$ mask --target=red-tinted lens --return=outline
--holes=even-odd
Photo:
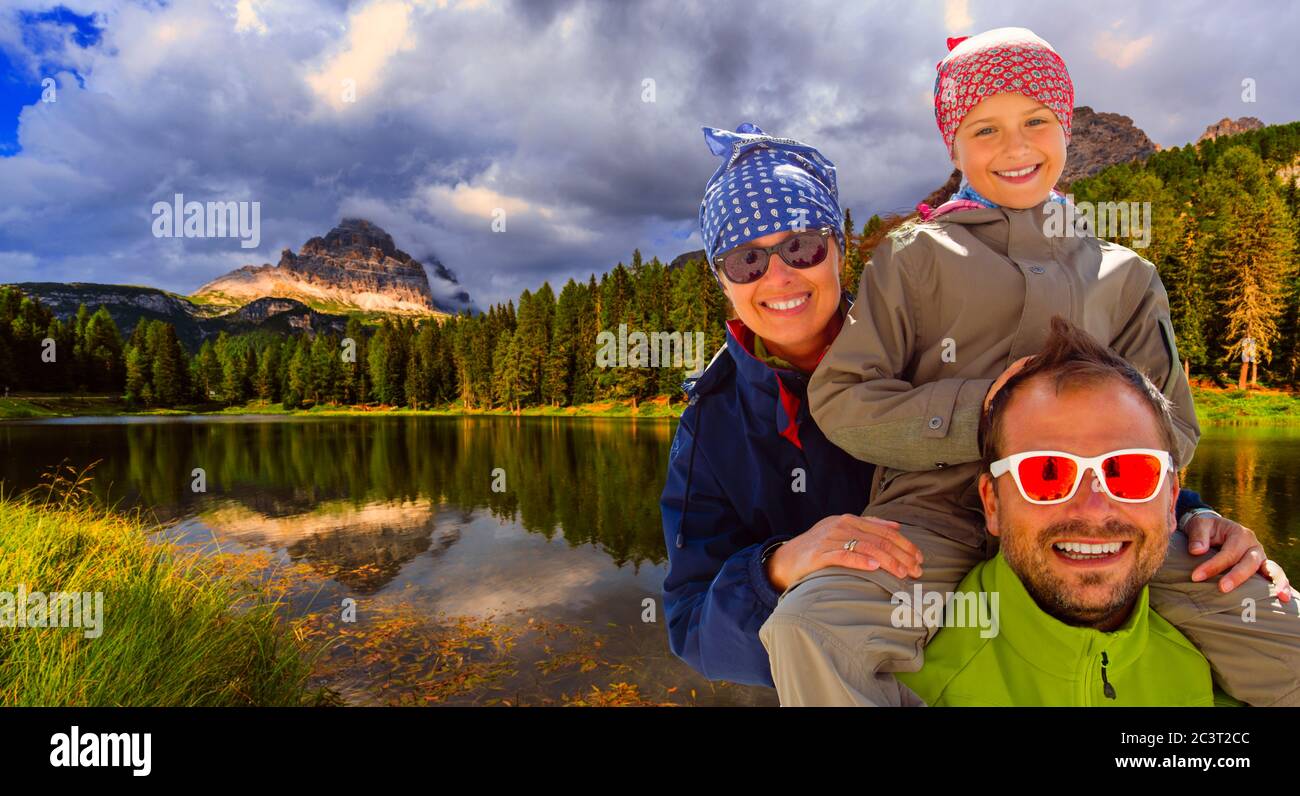
[[[819,232],[805,232],[792,237],[782,244],[780,251],[784,260],[794,268],[807,268],[819,264],[826,258],[828,250],[825,238]]]
[[[723,266],[727,276],[733,282],[742,284],[752,282],[758,279],[767,271],[769,256],[764,249],[753,247],[736,249],[724,256]]]
[[[1152,497],[1159,483],[1163,464],[1157,456],[1141,453],[1128,453],[1110,457],[1104,460],[1102,466],[1107,486],[1112,494],[1119,498],[1134,500],[1142,500]]]
[[[1027,497],[1033,500],[1045,501],[1062,499],[1070,493],[1075,483],[1077,468],[1072,460],[1057,456],[1041,455],[1027,458],[1020,463],[1018,470],[1020,483]]]

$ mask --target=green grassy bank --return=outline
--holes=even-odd
[[[460,402],[436,408],[418,410],[380,406],[317,405],[309,408],[289,410],[277,403],[269,404],[257,401],[233,407],[193,406],[171,409],[131,410],[116,396],[19,396],[0,399],[0,419],[13,419],[70,416],[136,414],[147,415],[211,414],[230,415],[259,414],[325,416],[364,416],[388,414],[447,416],[478,415],[524,416],[678,418],[686,404],[681,401],[669,402],[663,398],[642,402],[634,408],[630,401],[606,401],[574,407],[528,406],[517,412],[505,409],[466,409]],[[1271,390],[1242,391],[1194,385],[1193,390],[1199,417],[1203,425],[1273,424],[1300,423],[1300,393]]]
[[[150,540],[150,527],[137,517],[122,516],[66,498],[54,501],[25,497],[0,497],[0,591],[8,593],[9,616],[5,616],[6,597],[0,597],[0,706],[243,706],[315,704],[319,699],[306,688],[311,656],[296,640],[294,628],[276,613],[277,598],[224,570],[221,564]],[[21,585],[26,592],[101,592],[102,602],[96,637],[86,614],[80,627],[18,627],[16,595]]]

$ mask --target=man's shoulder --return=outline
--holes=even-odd
[[[1231,704],[1235,701],[1225,694],[1222,702],[1213,683],[1210,664],[1202,652],[1174,626],[1148,606],[1145,644],[1135,661],[1132,671],[1121,673],[1122,681],[1138,684],[1147,698],[1145,704],[1209,706],[1213,704]]]
[[[998,683],[1006,662],[987,659],[1003,655],[994,645],[998,635],[978,622],[978,601],[996,593],[996,586],[992,581],[994,572],[991,559],[976,564],[960,582],[953,593],[939,595],[943,602],[943,624],[926,647],[923,668],[916,672],[899,673],[899,679],[929,704],[946,704],[954,687],[973,675],[979,682],[980,699],[986,704],[999,704],[998,694],[1003,692],[1007,701],[1011,696]],[[990,606],[992,613],[997,614],[997,606]]]
[[[1165,656],[1177,656],[1205,662],[1205,657],[1196,646],[1173,625],[1153,609],[1149,609],[1147,623],[1147,644],[1149,652]]]

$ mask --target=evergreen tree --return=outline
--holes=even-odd
[[[374,400],[384,404],[390,393],[387,384],[387,369],[388,341],[391,336],[390,325],[384,320],[369,340],[367,363],[367,370]]]
[[[523,387],[522,359],[519,344],[522,327],[513,332],[503,332],[497,339],[493,359],[493,397],[498,405],[518,411],[521,403],[521,391]],[[521,312],[524,305],[521,299]]]
[[[571,403],[577,406],[595,401],[597,372],[595,367],[598,335],[601,330],[597,294],[599,289],[593,273],[586,284],[580,283],[575,299],[577,323],[574,345]]]
[[[70,327],[72,341],[70,366],[66,375],[66,384],[80,391],[91,389],[89,375],[90,365],[85,346],[87,326],[89,322],[90,316],[87,306],[83,303],[79,304],[77,312],[72,320]]]
[[[1204,243],[1192,222],[1189,203],[1177,199],[1156,173],[1126,163],[1105,170],[1094,178],[1076,182],[1070,189],[1077,202],[1088,202],[1098,209],[1096,214],[1106,216],[1106,228],[1095,231],[1108,233],[1106,238],[1122,245],[1135,247],[1135,251],[1156,266],[1167,294],[1179,357],[1189,375],[1192,365],[1200,366],[1208,361],[1204,326],[1210,310],[1199,247]],[[1114,203],[1123,209],[1129,224],[1129,229],[1110,229],[1111,212],[1100,203]],[[1130,213],[1135,202],[1137,207],[1150,209],[1149,215]],[[1138,229],[1139,222],[1144,222],[1148,229]]]
[[[264,403],[277,403],[281,398],[279,388],[280,355],[282,344],[277,340],[270,340],[262,350],[258,359],[255,383],[256,396]]]
[[[89,389],[97,391],[120,391],[124,385],[125,371],[123,357],[123,343],[118,328],[107,310],[102,306],[87,320],[82,333],[82,348],[85,382]]]
[[[342,367],[342,386],[343,400],[347,403],[354,404],[363,403],[369,399],[367,344],[367,336],[361,323],[357,318],[353,317],[348,320],[344,334],[344,341],[351,341],[349,352],[350,361],[342,361],[343,350],[339,351]]]
[[[575,359],[580,331],[581,293],[584,288],[571,277],[563,287],[557,301],[550,348],[547,357],[543,382],[543,400],[553,406],[568,405],[572,403],[575,380]]]
[[[609,272],[602,277],[600,285],[600,330],[612,334],[616,342],[620,337],[620,323],[624,326],[623,333],[628,337],[626,362],[610,362],[596,374],[597,398],[625,399],[634,396],[637,379],[628,372],[636,369],[628,366],[648,352],[648,344],[638,349],[631,339],[631,333],[636,330],[634,284],[630,271],[620,262]]]
[[[551,328],[555,309],[555,300],[553,292],[548,282],[544,282],[535,295],[526,290],[520,296],[518,319],[513,345],[519,359],[518,366],[519,392],[517,399],[522,405],[536,405],[542,401],[544,373],[550,347]]]
[[[197,371],[199,382],[197,391],[201,401],[221,399],[223,387],[222,383],[223,377],[222,366],[217,356],[215,347],[211,340],[205,340],[199,350],[197,357]]]
[[[1231,147],[1224,152],[1207,177],[1206,198],[1211,212],[1207,230],[1211,238],[1206,248],[1206,263],[1217,279],[1215,295],[1222,321],[1221,347],[1226,361],[1238,360],[1247,340],[1253,340],[1260,361],[1271,362],[1274,342],[1279,339],[1279,326],[1295,277],[1295,224],[1272,180],[1272,176],[1258,156],[1245,147]],[[1246,378],[1243,366],[1241,382]]]
[[[247,355],[248,346],[245,339],[231,338],[223,333],[219,336],[215,346],[217,357],[220,363],[222,375],[220,392],[224,401],[228,404],[236,405],[245,403],[252,393],[251,382],[253,373]]]
[[[180,405],[189,393],[187,358],[172,324],[160,321],[153,321],[148,331],[148,352],[150,356],[151,379],[149,385],[154,403],[159,406],[168,407]]]
[[[708,363],[713,355],[725,342],[724,318],[728,303],[711,270],[703,260],[697,260],[688,263],[681,269],[673,289],[673,304],[672,325],[685,336],[691,335],[694,362],[685,370],[692,371],[697,364],[702,367]],[[695,332],[704,332],[704,347],[696,352]],[[675,388],[670,395],[681,391]]]
[[[133,346],[127,346],[125,367],[126,371],[124,400],[128,406],[134,407],[141,404],[147,404],[145,396],[149,378],[149,369],[144,360],[144,355],[141,349]]]
[[[842,289],[848,290],[856,294],[863,267],[863,256],[859,249],[861,239],[857,234],[852,217],[851,210],[845,208],[844,219],[844,234],[846,245],[845,253],[841,263],[841,275],[840,280]],[[872,216],[872,220],[879,222],[878,216]]]
[[[310,350],[305,337],[300,335],[295,342],[292,355],[288,361],[288,381],[283,403],[285,407],[291,409],[301,407],[310,388]]]

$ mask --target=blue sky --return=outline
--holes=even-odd
[[[102,38],[93,15],[79,15],[63,5],[41,11],[16,10],[24,50],[36,59],[41,78],[48,77],[69,66],[60,62],[59,51],[64,35],[70,35],[73,43],[81,49],[96,47]],[[4,77],[0,89],[0,156],[14,155],[19,151],[17,135],[19,116],[24,107],[39,101],[43,83],[31,81],[31,73],[23,74],[24,59],[20,57],[11,60],[6,48],[0,48],[0,76]],[[74,68],[69,70],[77,79],[80,86],[83,81]],[[47,37],[53,31],[54,37]]]
[[[280,250],[326,232],[343,216],[365,216],[388,229],[402,248],[421,260],[435,255],[456,274],[480,306],[516,296],[521,290],[605,270],[637,248],[665,259],[699,246],[696,216],[702,186],[717,165],[698,128],[748,122],[816,145],[837,164],[843,201],[861,222],[872,212],[907,210],[950,172],[928,98],[946,37],[1008,25],[1027,26],[1057,46],[1075,79],[1077,104],[1125,114],[1162,146],[1184,145],[1221,117],[1257,116],[1269,124],[1300,120],[1300,83],[1294,76],[1292,33],[1300,28],[1298,6],[1196,2],[985,3],[954,0],[912,3],[608,2],[577,0],[186,0],[135,3],[130,0],[15,0],[0,11],[0,281],[56,280],[146,284],[184,293],[237,266],[278,261]],[[261,202],[261,246],[244,250],[235,239],[153,238],[151,207],[179,192],[191,200]],[[55,102],[42,102],[41,80],[51,76],[58,84]],[[493,213],[506,211],[506,232],[492,231]],[[1241,98],[1245,79],[1256,81],[1255,102]]]

